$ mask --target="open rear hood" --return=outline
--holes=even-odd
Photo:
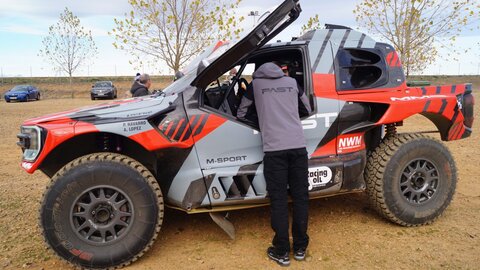
[[[281,4],[276,9],[263,19],[261,18],[256,27],[242,38],[230,44],[229,49],[227,50],[217,58],[202,71],[198,75],[193,81],[191,85],[203,88],[226,72],[232,65],[246,58],[257,49],[264,45],[280,32],[297,19],[301,11],[299,0],[286,0]]]

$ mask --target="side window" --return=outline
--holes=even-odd
[[[364,49],[348,48],[339,50],[335,58],[337,90],[369,89],[381,86],[388,83],[388,73],[386,69],[386,64],[384,60],[381,56],[381,51],[374,49]]]

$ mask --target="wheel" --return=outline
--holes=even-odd
[[[10,103],[10,100],[6,100],[7,103]]]
[[[393,222],[405,226],[417,226],[431,223],[442,214],[451,201],[456,187],[457,176],[455,163],[451,154],[444,144],[437,140],[420,134],[398,134],[387,138],[369,155],[365,172],[365,177],[367,184],[367,193],[374,208],[383,216]]]
[[[96,98],[93,96],[91,96],[91,100],[95,100]]]
[[[36,98],[37,101],[40,100],[40,93],[39,93]]]
[[[49,186],[44,194],[40,209],[39,224],[46,243],[57,255],[76,266],[92,268],[105,268],[125,266],[141,257],[152,245],[160,230],[163,219],[164,207],[162,193],[154,176],[142,165],[129,157],[112,153],[96,153],[81,157],[69,163],[53,176]]]

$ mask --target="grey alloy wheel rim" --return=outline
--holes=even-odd
[[[404,198],[410,203],[418,205],[429,202],[436,194],[439,186],[439,173],[436,166],[430,161],[426,159],[416,159],[409,162],[402,172],[400,182],[400,190]]]
[[[133,205],[129,197],[119,189],[112,186],[105,185],[101,186],[97,186],[87,190],[77,197],[72,207],[70,218],[72,228],[81,239],[91,244],[97,245],[110,244],[117,241],[125,236],[132,226],[134,218],[134,210]]]

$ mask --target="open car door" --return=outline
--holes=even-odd
[[[200,105],[198,99],[203,94],[190,96],[185,94],[185,107],[189,118],[193,123],[193,134],[200,133],[196,125],[202,126],[208,135],[194,137],[198,158],[204,177],[209,199],[212,206],[231,205],[233,200],[237,204],[246,204],[266,201],[266,185],[264,180],[262,163],[263,157],[261,135],[252,127],[227,116],[212,108]],[[237,41],[219,43],[202,62],[204,69],[200,71],[191,85],[196,87],[196,93],[203,93],[209,84],[214,81],[236,64],[246,59],[253,53],[296,19],[301,11],[298,0],[286,0],[273,11],[262,17],[256,27],[242,38]]]
[[[273,12],[266,13],[260,17],[255,28],[239,39],[235,41],[227,42],[223,44],[224,48],[218,48],[213,54],[208,57],[207,61],[208,66],[200,72],[191,85],[201,88],[205,88],[210,83],[215,80],[228,70],[233,65],[246,58],[257,49],[261,47],[269,41],[298,18],[301,11],[299,0],[285,0],[282,4],[275,8]]]

